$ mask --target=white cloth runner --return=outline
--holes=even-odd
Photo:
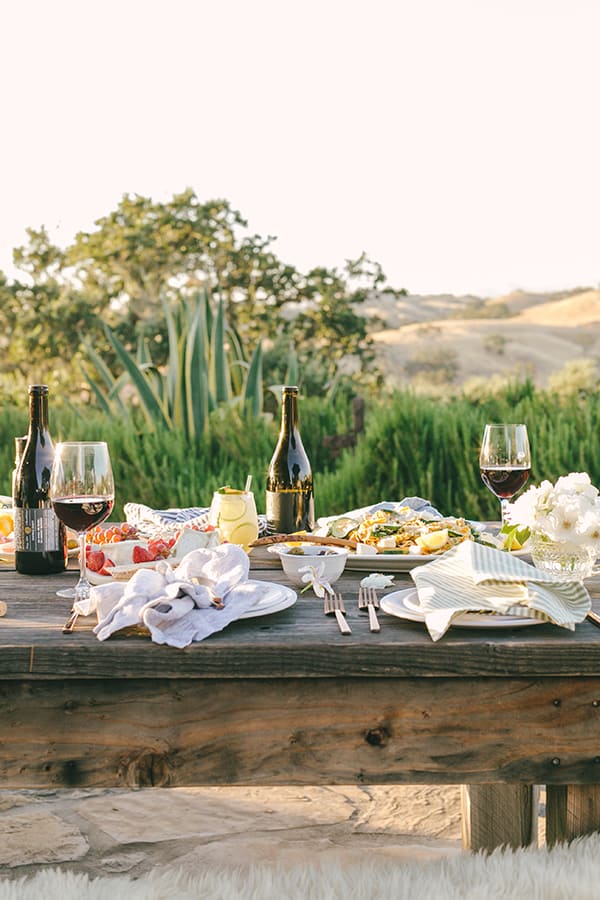
[[[434,641],[439,640],[455,618],[466,612],[485,611],[530,618],[541,618],[573,631],[575,624],[584,620],[591,607],[590,595],[581,582],[560,582],[543,572],[504,551],[498,550],[470,541],[464,541],[431,563],[412,569],[410,574],[417,587],[419,601],[429,633]]]
[[[127,626],[140,625],[147,627],[154,642],[181,648],[221,630],[248,610],[260,600],[264,588],[260,584],[248,580],[249,562],[247,554],[237,545],[223,544],[215,550],[200,549],[189,552],[174,570],[166,560],[159,561],[154,568],[139,569],[127,582],[112,582],[92,588],[89,602],[75,607],[85,616],[97,610],[99,620],[94,632],[101,641]],[[217,608],[212,602],[216,599],[223,601],[223,608]]]
[[[130,502],[124,505],[126,520],[129,524],[134,525],[143,533],[152,533],[163,527],[167,528],[184,524],[205,527],[208,523],[209,507],[172,508],[164,510],[155,510],[143,504]],[[265,515],[258,515],[259,537],[266,533],[266,519]]]

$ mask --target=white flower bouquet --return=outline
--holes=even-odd
[[[536,536],[543,540],[554,542],[573,548],[587,549],[591,552],[600,549],[600,498],[598,489],[592,485],[588,473],[572,473],[558,478],[555,484],[545,479],[538,487],[532,486],[515,501],[506,505],[505,519],[509,523],[506,532],[515,531],[521,545],[528,536]]]

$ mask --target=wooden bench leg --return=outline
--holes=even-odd
[[[478,785],[461,785],[462,825],[463,847],[474,851],[483,850],[490,852],[501,845],[516,848],[537,842],[538,804],[539,789],[535,786],[516,784],[476,784]]]
[[[559,842],[567,842],[579,836],[600,830],[600,785],[592,784],[588,785],[547,785],[546,790],[546,843],[551,846]]]

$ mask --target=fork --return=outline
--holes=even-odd
[[[326,615],[335,614],[341,634],[351,634],[351,629],[346,620],[345,615],[345,606],[341,594],[337,594],[326,592],[324,598],[324,612]]]
[[[359,609],[368,609],[370,632],[380,632],[380,625],[378,620],[376,611],[379,607],[379,601],[374,588],[359,588],[358,603]]]
[[[80,614],[73,609],[68,619],[65,623],[62,629],[62,634],[69,634],[73,632],[75,627],[76,622]]]

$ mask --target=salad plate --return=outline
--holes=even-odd
[[[407,572],[414,567],[428,563],[438,558],[439,554],[404,554],[386,553],[366,554],[350,553],[346,559],[346,570],[391,573]]]
[[[547,624],[545,620],[537,618],[509,615],[466,612],[452,622],[451,627],[476,628],[509,628],[526,627],[534,625]],[[424,623],[426,618],[419,605],[417,589],[409,588],[388,594],[380,599],[380,609],[390,615],[410,621]]]
[[[405,554],[386,552],[387,553],[366,554],[350,553],[347,558],[346,565],[347,570],[372,572],[393,573],[407,572],[416,566],[432,562],[441,557],[441,553],[417,554]],[[531,560],[531,553],[525,549],[508,551],[514,556],[527,561]]]

